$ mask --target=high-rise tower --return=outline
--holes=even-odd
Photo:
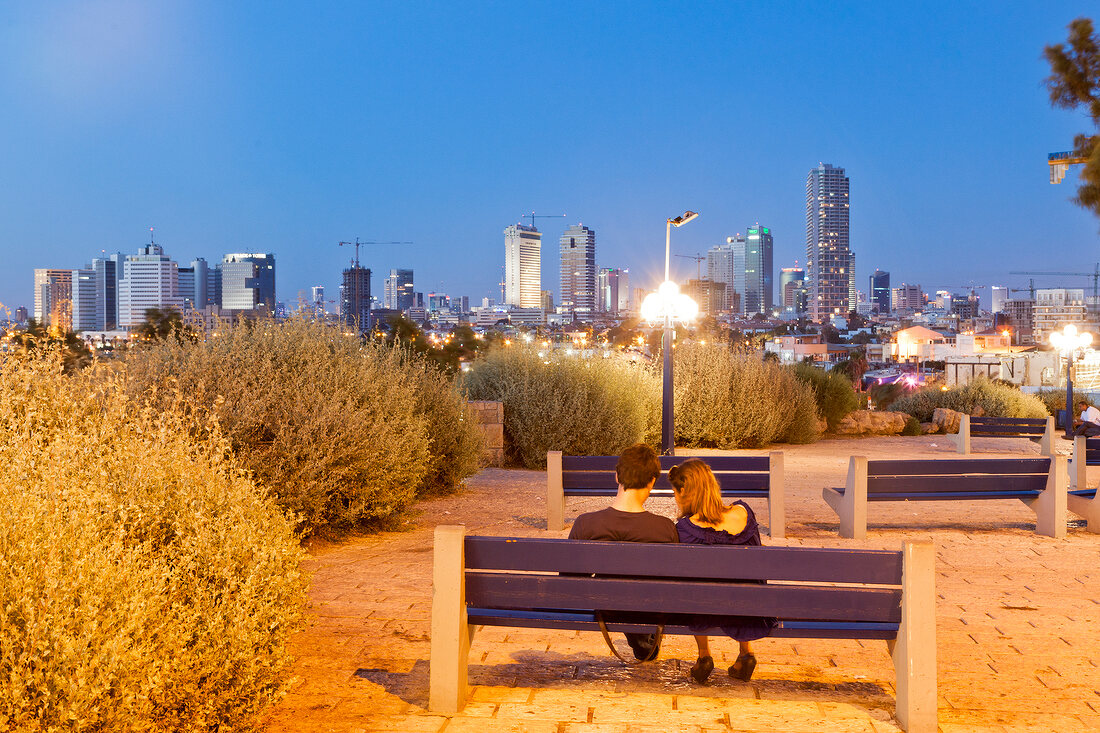
[[[891,309],[891,300],[890,273],[877,269],[870,275],[869,282],[869,298],[875,310],[879,313],[889,313]]]
[[[383,304],[385,308],[404,311],[414,306],[414,272],[410,269],[391,269],[389,275],[385,281]]]
[[[806,185],[806,216],[807,276],[809,292],[808,310],[813,320],[820,321],[836,314],[847,315],[854,307],[854,256],[850,249],[849,236],[849,181],[844,169],[823,163],[808,173]]]
[[[540,308],[541,302],[541,234],[535,227],[518,224],[505,228],[505,280],[504,295],[506,304],[524,308]]]
[[[567,228],[560,238],[561,266],[561,307],[571,312],[575,320],[590,320],[596,312],[597,296],[597,272],[595,254],[595,232],[591,229],[579,224]]]
[[[745,240],[745,290],[743,298],[744,310],[745,315],[754,315],[758,313],[770,315],[774,304],[773,297],[773,238],[768,227],[763,227],[758,223],[748,228]]]

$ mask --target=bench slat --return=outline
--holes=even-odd
[[[599,631],[599,625],[592,612],[513,611],[468,607],[468,623],[476,625],[568,630]],[[781,626],[772,630],[771,636],[789,638],[830,638],[890,640],[896,638],[898,625],[889,623],[855,622],[783,621]],[[604,623],[609,631],[615,633],[653,633],[654,625],[613,621]],[[681,624],[665,624],[664,634],[681,635],[691,635],[703,633],[720,637],[724,632],[718,627],[702,631]]]
[[[1088,489],[1072,490],[1068,492],[1069,494],[1087,499],[1091,499],[1095,497],[1097,492],[1096,488]]]
[[[997,499],[1020,499],[1033,498],[1039,495],[1040,491],[1014,491],[958,492],[915,491],[911,492],[901,493],[890,492],[868,493],[867,497],[868,501],[944,501],[958,499],[970,500]],[[843,495],[845,492],[845,487],[839,487],[832,489]]]
[[[590,610],[594,607],[610,611],[660,613],[712,613],[717,607],[729,614],[789,618],[798,620],[900,622],[901,589],[887,588],[700,582],[687,581],[677,578],[666,580],[474,572],[469,570],[465,575],[467,605],[490,608]]]
[[[992,425],[996,426],[1003,425],[1022,425],[1045,428],[1047,422],[1046,418],[1001,417],[984,416],[971,416],[970,421],[972,426],[977,425]]]
[[[613,495],[617,489],[617,482],[614,473],[580,472],[562,472],[562,484],[567,496],[571,491],[586,490],[606,491],[610,490]],[[770,482],[769,473],[749,474],[727,474],[719,473],[715,475],[721,490],[735,493],[741,490],[754,490],[767,489]],[[655,489],[671,493],[672,487],[666,476],[662,475],[655,484]]]
[[[737,488],[723,489],[720,494],[726,498],[769,498],[769,489],[765,488]],[[604,488],[574,488],[564,490],[564,495],[568,497],[610,497],[615,496],[617,490]],[[665,489],[656,488],[650,493],[650,498],[673,498],[673,492],[671,488]]]
[[[787,547],[716,546],[587,541],[561,539],[478,537],[471,536],[465,539],[465,567],[476,570],[526,570],[538,572],[594,573],[635,577],[681,577],[689,567],[695,577],[719,580],[753,580],[864,583],[886,585],[901,584],[902,554],[894,551]]]
[[[959,492],[979,494],[1028,491],[1035,492],[1041,491],[1046,487],[1047,475],[1012,475],[996,476],[980,475],[944,476],[918,476],[914,475],[900,476],[884,476],[880,475],[868,476],[867,483],[868,498],[873,494],[924,493],[950,493]]]
[[[1004,459],[987,458],[910,460],[871,460],[867,462],[869,476],[888,475],[919,475],[990,474],[1002,475],[1013,474],[1045,474],[1049,471],[1050,459],[1046,457],[1038,458],[1016,459],[1012,458]]]
[[[703,460],[715,471],[768,471],[769,465],[769,456],[697,456]],[[618,456],[588,456],[562,455],[562,470],[599,471],[614,471],[619,458]],[[693,456],[660,456],[661,470],[666,471],[673,466],[683,462]]]
[[[1037,429],[1026,426],[975,426],[971,425],[971,436],[983,437],[981,436],[994,437],[1023,436],[1023,437],[1042,436],[1045,432],[1045,427],[1041,429]]]

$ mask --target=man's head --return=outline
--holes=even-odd
[[[616,474],[618,482],[624,489],[645,489],[659,476],[661,471],[659,458],[655,450],[646,444],[636,444],[625,450],[621,455],[616,466]]]
[[[1083,411],[1089,407],[1088,400],[1082,399],[1078,401],[1078,408]]]

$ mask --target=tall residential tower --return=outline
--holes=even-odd
[[[816,321],[825,320],[836,314],[845,315],[855,307],[855,259],[849,244],[849,180],[843,168],[822,163],[808,173],[806,185],[806,221],[807,275],[809,294],[808,310],[812,319]]]
[[[597,310],[597,272],[595,254],[595,232],[591,229],[579,224],[571,226],[565,230],[560,239],[561,267],[560,274],[561,280],[560,307],[570,312],[575,320],[591,320]]]

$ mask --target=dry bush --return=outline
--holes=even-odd
[[[512,346],[495,349],[476,361],[466,374],[463,383],[471,399],[501,401],[504,405],[505,432],[515,453],[514,458],[529,468],[545,468],[547,450],[559,450],[571,455],[615,455],[636,442],[656,443],[659,426],[659,383],[646,367],[618,359],[587,358],[558,355],[542,357],[531,347]]]
[[[21,353],[0,357],[0,645],[0,730],[199,731],[248,729],[260,711],[280,697],[288,682],[287,636],[300,624],[305,583],[298,566],[303,554],[291,523],[229,457],[228,446],[213,425],[197,443],[178,410],[146,408],[128,399],[124,373],[107,373],[98,364],[75,376],[63,376],[63,354],[55,348],[46,355]]]
[[[934,408],[945,408],[969,414],[977,407],[981,406],[984,415],[994,417],[1044,418],[1048,416],[1048,411],[1042,400],[1033,395],[1022,393],[1019,388],[980,376],[965,384],[945,390],[934,387],[927,387],[900,398],[891,403],[889,410],[908,413],[923,422],[931,421]]]
[[[282,505],[299,516],[303,531],[338,529],[393,519],[407,509],[421,491],[449,489],[476,470],[481,440],[461,398],[447,379],[437,375],[420,359],[400,349],[366,344],[336,328],[299,318],[282,323],[263,321],[223,329],[197,344],[162,342],[128,355],[127,367],[144,391],[177,383],[204,422],[206,413],[214,413],[242,462]]]
[[[729,449],[758,447],[777,442],[796,443],[813,442],[820,437],[814,395],[811,387],[799,380],[791,370],[776,363],[763,361],[754,355],[738,354],[721,345],[684,344],[677,347],[674,354],[675,424],[677,445]]]

